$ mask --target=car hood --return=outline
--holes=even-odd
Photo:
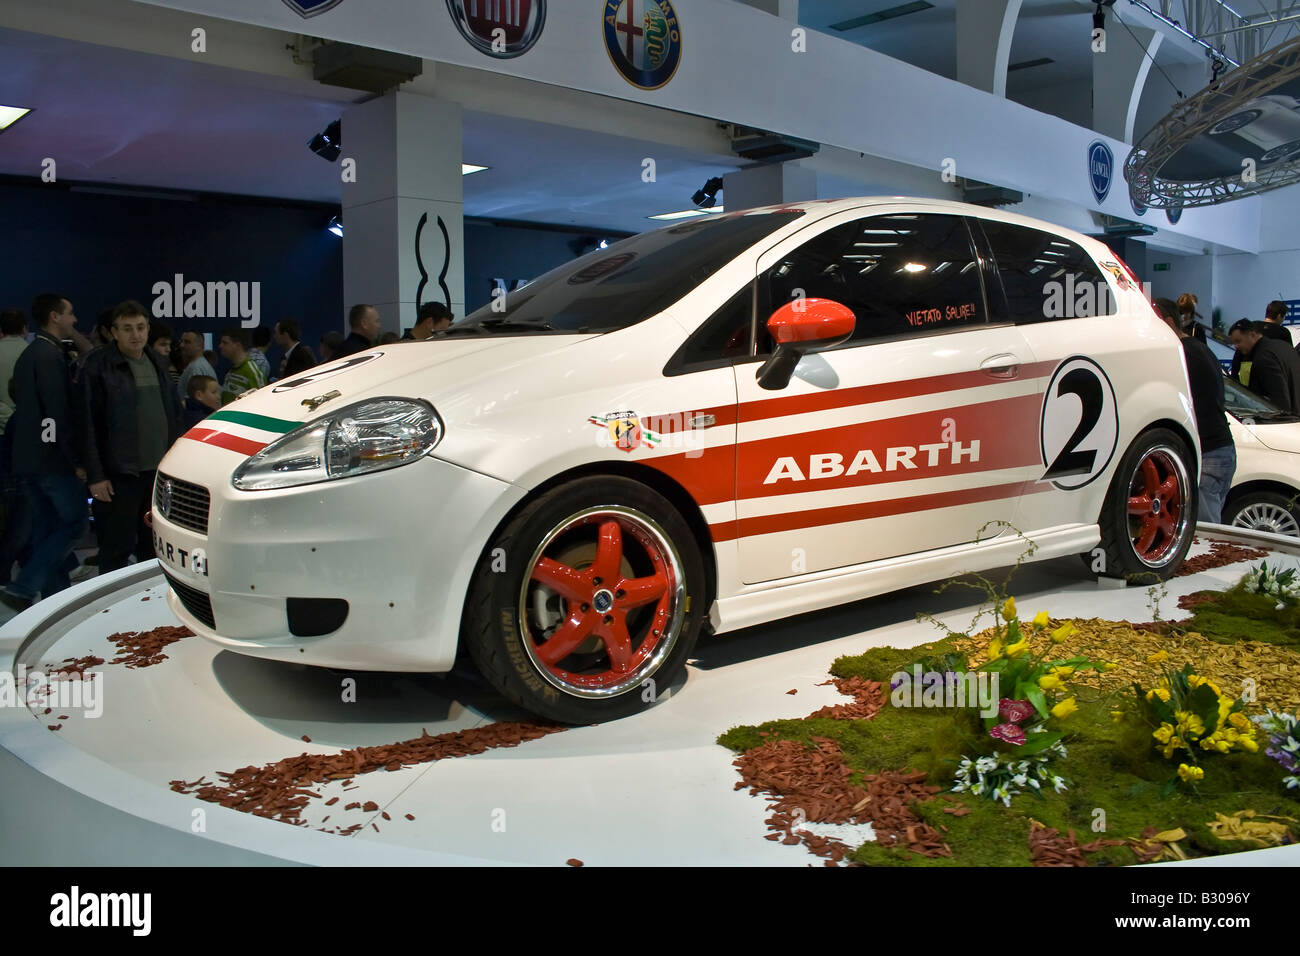
[[[222,411],[269,417],[287,423],[303,423],[328,415],[359,400],[378,397],[422,398],[436,405],[469,384],[490,376],[535,375],[538,362],[594,337],[587,335],[544,334],[519,336],[493,335],[402,343],[365,350],[264,387],[224,407]]]
[[[1258,421],[1250,425],[1242,424],[1259,442],[1269,448],[1277,451],[1300,454],[1300,422],[1271,423],[1262,421]]]

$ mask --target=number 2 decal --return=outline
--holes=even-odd
[[[1078,489],[1088,484],[1104,471],[1113,457],[1118,439],[1117,406],[1113,388],[1106,374],[1096,362],[1083,356],[1074,356],[1061,363],[1054,373],[1045,393],[1040,431],[1041,454],[1046,470],[1040,480],[1047,481],[1064,490]]]

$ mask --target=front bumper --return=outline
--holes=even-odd
[[[203,623],[170,588],[167,602],[180,619],[196,633],[228,649],[259,657],[349,669],[432,672],[449,671],[455,659],[463,604],[476,563],[489,535],[526,492],[516,486],[432,457],[383,472],[275,491],[241,492],[230,485],[230,474],[243,458],[233,453],[183,439],[167,454],[158,472],[208,489],[211,498],[207,535],[183,527],[155,512],[152,518],[164,572],[190,593],[190,606],[208,602],[214,626]],[[287,599],[346,599],[349,611],[341,627],[321,637],[299,637],[290,633]]]

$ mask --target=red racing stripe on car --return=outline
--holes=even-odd
[[[914,512],[928,511],[1052,490],[1052,484],[1032,481],[1020,482],[841,506],[740,519],[709,526],[711,535],[716,543],[736,538],[829,525]]]
[[[739,443],[738,448],[739,498],[743,499],[1023,467],[1041,462],[1038,439],[1041,396],[1033,394],[968,405]]]
[[[739,407],[739,421],[743,423],[784,416],[870,403],[880,402],[990,385],[1003,384],[1010,380],[993,378],[984,370],[965,372],[849,388],[831,390],[814,394],[763,399],[744,403]],[[1058,363],[1049,361],[1024,364],[1016,377],[1021,380],[1041,377],[1050,373]]]
[[[255,454],[266,447],[268,443],[248,439],[228,433],[196,426],[187,431],[182,437],[240,453],[249,456]]]
[[[659,457],[648,457],[641,462],[671,477],[681,485],[699,505],[715,504],[732,500],[735,489],[735,449],[733,445],[701,449],[695,453],[687,452]]]

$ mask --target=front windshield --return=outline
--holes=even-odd
[[[1285,412],[1230,378],[1225,377],[1224,381],[1226,410],[1238,419],[1268,420],[1295,417],[1289,412]]]
[[[715,214],[634,236],[570,262],[481,308],[434,337],[477,334],[604,333],[628,327],[659,313],[750,247],[803,214],[800,209],[766,213]]]

